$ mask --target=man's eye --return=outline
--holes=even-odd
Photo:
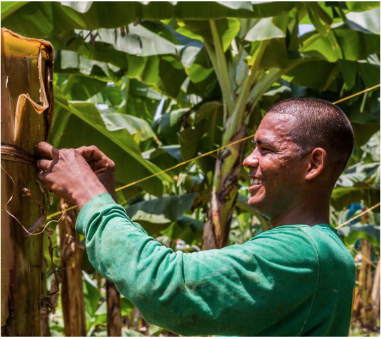
[[[263,152],[270,152],[271,150],[267,148],[263,147],[260,147],[260,150]]]

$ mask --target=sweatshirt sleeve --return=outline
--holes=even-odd
[[[243,245],[236,245],[217,250],[211,250],[185,254],[180,251],[176,252],[162,245],[146,233],[141,226],[131,221],[122,207],[116,204],[109,194],[101,194],[88,202],[81,211],[77,219],[76,230],[86,236],[86,246],[89,260],[96,269],[115,284],[120,293],[129,298],[140,310],[146,321],[182,335],[240,335],[262,333],[276,324],[282,334],[282,327],[296,326],[295,331],[305,323],[318,283],[318,262],[315,251],[301,231],[266,232],[254,238]],[[297,311],[300,306],[307,312]],[[301,252],[300,244],[305,245]],[[296,241],[300,246],[294,246]]]

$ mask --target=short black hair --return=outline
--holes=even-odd
[[[352,153],[354,145],[354,133],[348,118],[342,110],[328,101],[311,98],[292,98],[280,102],[274,105],[268,110],[267,114],[273,113],[290,115],[297,118],[295,125],[290,130],[291,135],[302,150],[303,154],[311,152],[314,148],[319,147],[323,148],[327,153],[329,162],[331,165],[335,183],[344,169]]]

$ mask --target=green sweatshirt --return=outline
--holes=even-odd
[[[164,246],[148,235],[140,225],[131,222],[123,207],[116,204],[109,194],[101,194],[87,203],[78,216],[76,230],[86,236],[86,247],[90,262],[103,275],[114,282],[119,292],[130,299],[139,309],[146,321],[182,335],[268,336],[347,336],[350,324],[352,299],[352,293],[355,283],[355,266],[351,256],[332,227],[326,224],[312,226],[298,225],[280,226],[256,236],[244,244],[231,246],[221,249],[190,253],[176,252]]]

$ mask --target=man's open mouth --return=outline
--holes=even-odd
[[[250,179],[250,182],[251,186],[260,185],[263,183],[263,180],[255,178],[251,178],[253,179]]]

